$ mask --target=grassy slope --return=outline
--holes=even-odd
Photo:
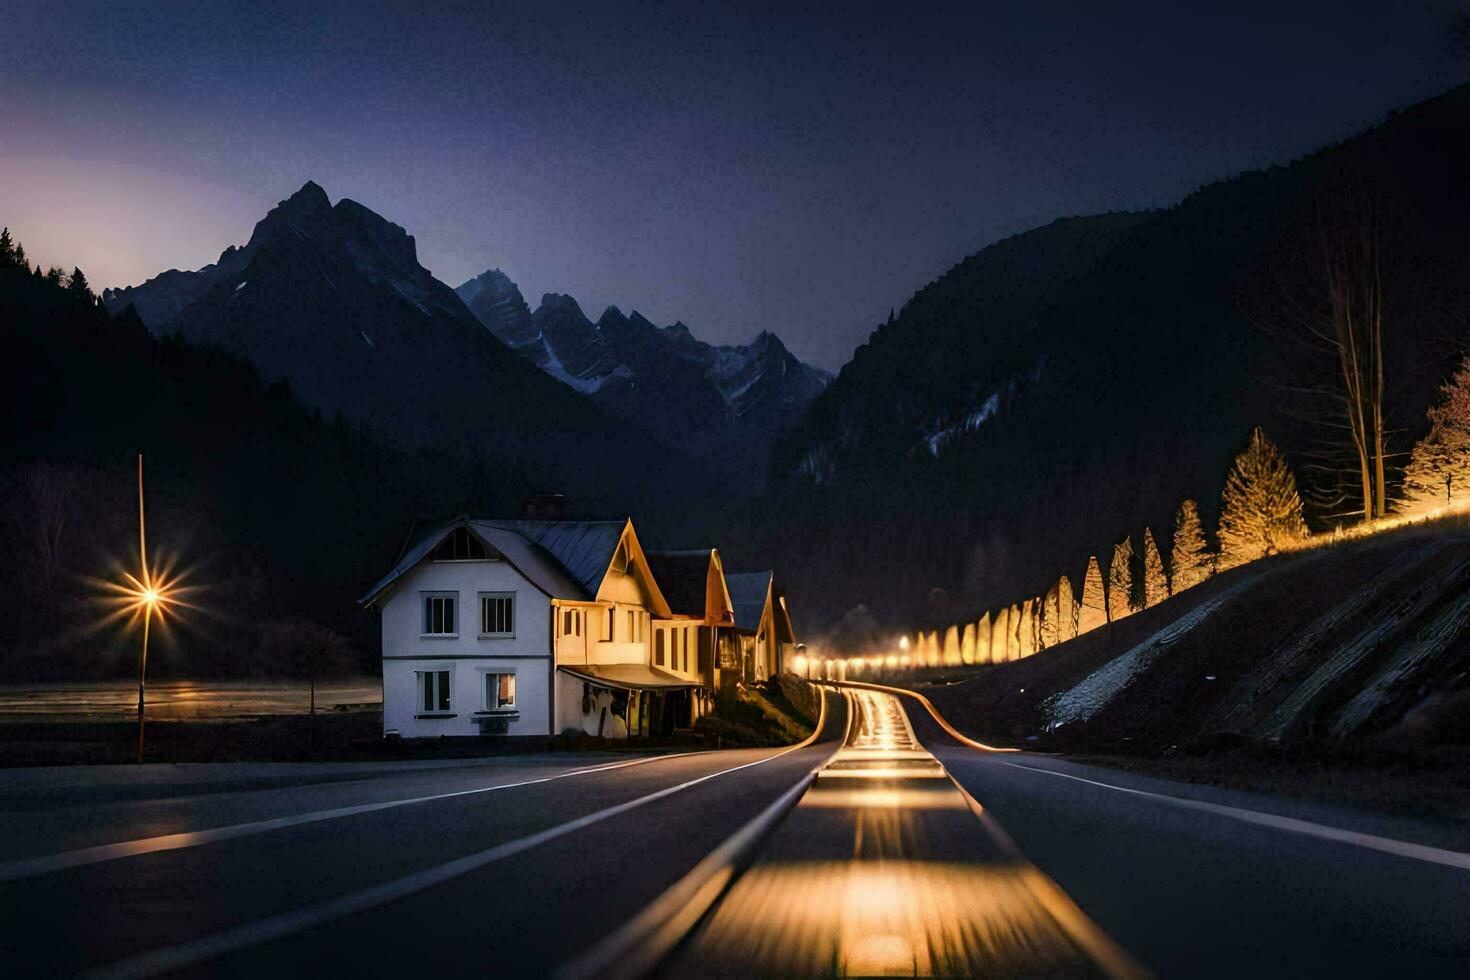
[[[985,739],[1031,739],[1039,748],[1163,752],[1177,745],[1198,750],[1284,737],[1290,743],[1325,735],[1345,704],[1385,662],[1423,634],[1423,627],[1464,593],[1463,572],[1470,563],[1470,527],[1463,518],[1272,559],[1226,573],[1159,606],[1017,663],[967,669],[968,677],[930,692],[935,703],[954,723]],[[1416,741],[1457,741],[1467,735],[1453,718],[1457,692],[1470,688],[1470,638],[1462,629],[1436,659],[1413,674],[1355,734],[1388,737],[1412,733]],[[1214,612],[1172,644],[1092,717],[1047,733],[1045,702],[1204,603],[1227,592],[1231,593]],[[1309,699],[1300,697],[1308,682],[1323,675],[1323,665],[1359,644],[1364,654]]]

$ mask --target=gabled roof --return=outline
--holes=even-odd
[[[707,590],[711,553],[708,548],[680,551],[647,552],[647,558],[654,578],[674,614],[704,619],[707,609]]]
[[[544,521],[514,520],[470,520],[470,528],[486,534],[495,530],[512,532],[535,544],[553,557],[582,587],[586,596],[557,596],[567,598],[592,598],[608,569],[628,521]]]
[[[753,631],[758,630],[764,611],[774,573],[769,570],[759,572],[727,573],[724,578],[732,603],[736,628]]]
[[[382,593],[425,558],[454,530],[465,527],[543,592],[554,598],[590,600],[595,596],[629,521],[588,521],[472,520],[458,517],[426,534],[359,602],[370,606]]]

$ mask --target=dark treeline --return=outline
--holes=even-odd
[[[162,675],[297,675],[313,664],[327,672],[375,668],[377,618],[356,608],[355,598],[390,565],[416,517],[433,521],[458,512],[499,513],[514,505],[525,489],[473,461],[430,450],[411,452],[386,445],[362,427],[303,408],[284,383],[266,385],[249,364],[223,353],[152,336],[131,312],[110,318],[97,304],[83,276],[34,272],[7,233],[0,278],[0,386],[5,398],[0,456],[0,545],[8,564],[0,594],[0,680],[124,676],[136,669],[136,634],[117,624],[98,629],[108,612],[101,583],[137,566],[136,453],[145,454],[150,562],[188,570],[195,605],[153,645],[150,670]]]

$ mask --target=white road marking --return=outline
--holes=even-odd
[[[71,868],[151,853],[194,847],[295,826],[391,809],[399,807],[520,787],[690,755],[696,753],[676,753],[569,771],[539,778],[438,794],[316,811],[245,823],[119,842],[0,862],[0,883]]]
[[[1470,854],[1315,823],[1285,816],[1121,786],[1047,769],[1010,762],[1001,762],[1007,766],[1076,781],[1118,792],[1155,800],[1183,808],[1197,810],[1256,825],[1331,841],[1353,845],[1396,856],[1463,870],[1470,870]]]
[[[87,972],[84,976],[114,980],[148,977],[183,968],[265,942],[293,935],[419,892],[477,870],[489,864],[510,857],[612,817],[718,777],[777,759],[806,745],[798,744],[762,759],[710,773],[515,840],[387,882],[174,945],[151,950]]]

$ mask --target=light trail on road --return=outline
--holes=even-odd
[[[865,689],[848,689],[857,715],[845,744],[819,772],[813,785],[768,843],[759,859],[736,881],[708,919],[664,971],[671,975],[776,976],[936,976],[1073,974],[1138,977],[1143,971],[1086,917],[1049,878],[1025,860],[929,752],[918,743],[900,700],[891,694]]]

